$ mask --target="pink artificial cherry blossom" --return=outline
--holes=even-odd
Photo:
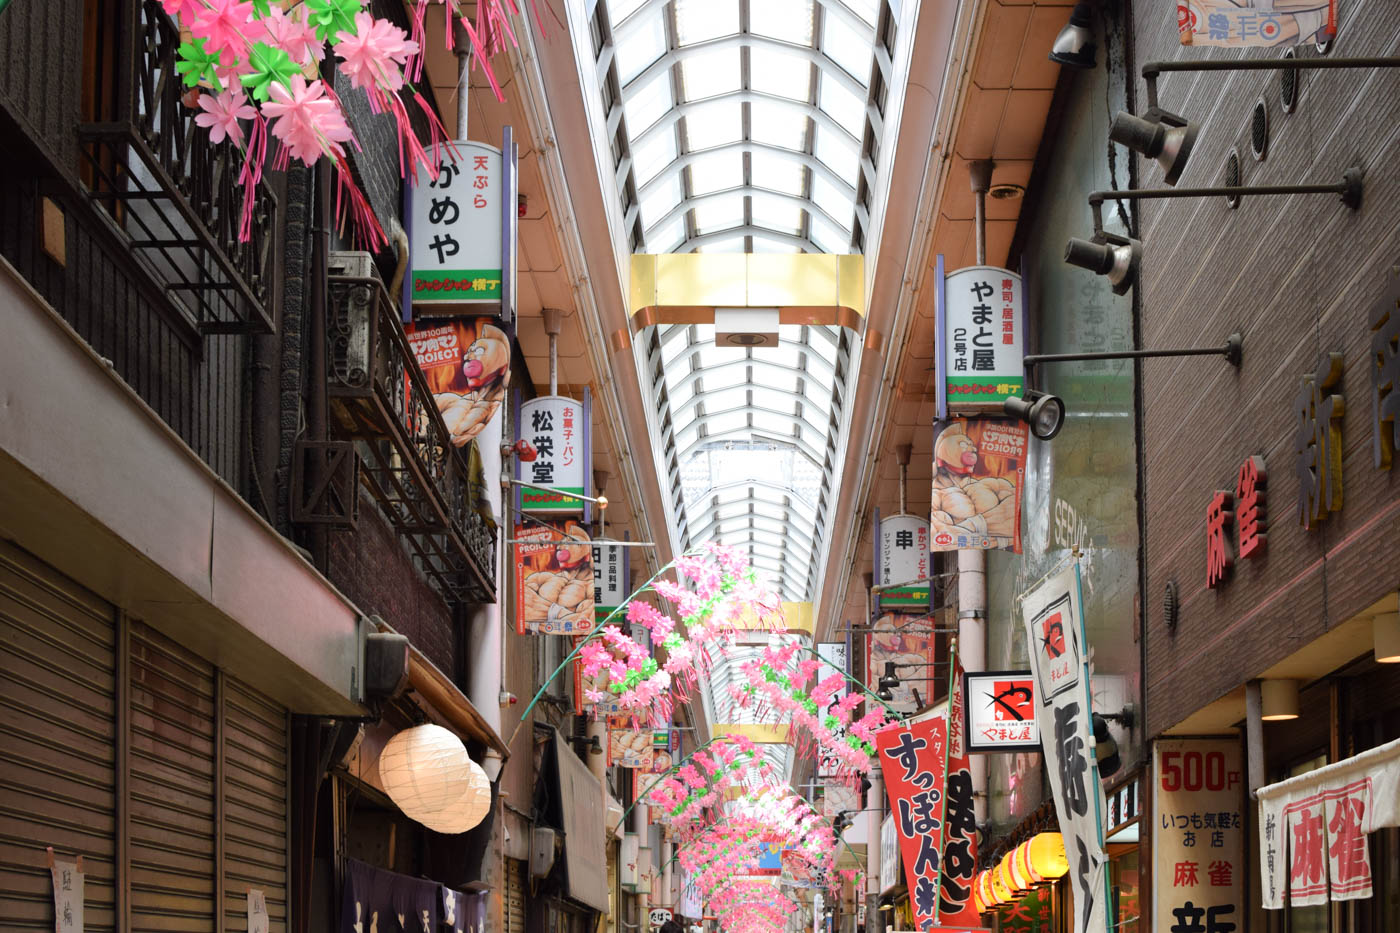
[[[314,28],[304,16],[295,11],[290,16],[274,4],[260,22],[266,31],[268,44],[285,50],[293,61],[304,66],[313,61],[321,61],[325,54],[324,44],[318,37]]]
[[[265,116],[276,119],[270,130],[289,150],[292,157],[311,165],[324,153],[340,159],[345,153],[340,143],[350,140],[353,134],[337,104],[327,97],[322,82],[318,80],[308,85],[304,77],[298,74],[291,77],[291,91],[275,81],[270,88],[272,100],[263,104],[262,110]]]
[[[204,7],[200,0],[162,0],[162,4],[166,13],[183,25],[189,25]]]
[[[258,113],[247,101],[246,97],[240,93],[236,95],[229,89],[216,96],[208,93],[199,94],[198,104],[202,111],[194,116],[196,124],[209,130],[210,140],[217,145],[227,138],[238,144],[243,143],[244,133],[239,121],[253,119]]]
[[[253,3],[249,0],[202,0],[193,23],[187,23],[193,33],[206,39],[205,49],[211,53],[227,50],[239,58],[245,58],[250,38],[261,31],[253,23]]]
[[[353,86],[359,89],[378,89],[396,91],[403,87],[404,79],[399,67],[418,51],[418,44],[407,38],[407,33],[386,20],[375,18],[366,12],[355,14],[356,33],[340,32],[335,50],[342,61],[339,69],[349,77]]]

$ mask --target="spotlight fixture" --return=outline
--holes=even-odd
[[[1260,680],[1261,710],[1261,719],[1265,721],[1280,721],[1297,719],[1299,715],[1298,681],[1289,679]]]
[[[596,735],[589,736],[588,749],[589,755],[603,755],[603,749],[598,735]]]
[[[884,673],[878,680],[877,685],[879,689],[878,696],[883,700],[887,701],[893,699],[892,691],[902,684],[896,672],[896,666],[894,662],[886,662]]]
[[[1109,134],[1111,140],[1158,162],[1165,174],[1164,180],[1167,185],[1175,185],[1188,161],[1199,129],[1182,117],[1153,107],[1141,117],[1122,111],[1117,114],[1111,124]]]
[[[1060,431],[1064,423],[1065,411],[1063,400],[1056,396],[1034,390],[1027,390],[1022,397],[1008,397],[1003,404],[1004,413],[1030,425],[1031,432],[1038,440],[1047,441],[1053,439]]]
[[[1072,9],[1068,22],[1056,37],[1048,57],[1053,62],[1078,68],[1094,68],[1096,61],[1096,48],[1092,28],[1092,11],[1091,4],[1087,2],[1078,2]]]
[[[1121,768],[1121,759],[1117,745],[1108,728],[1106,717],[1097,713],[1091,714],[1093,737],[1095,742],[1094,753],[1100,779],[1111,776]]]
[[[1142,251],[1141,241],[1108,233],[1100,230],[1089,240],[1072,237],[1066,245],[1065,261],[1107,277],[1114,293],[1120,295],[1125,294],[1137,281]]]

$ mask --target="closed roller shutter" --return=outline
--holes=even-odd
[[[130,623],[130,833],[132,930],[138,932],[176,930],[197,933],[214,930],[215,866],[214,798],[215,776],[215,672],[211,665],[140,622]]]
[[[226,931],[247,929],[246,892],[251,887],[264,892],[272,933],[286,930],[288,908],[286,887],[288,866],[287,791],[288,746],[286,709],[231,678],[224,679],[225,820],[225,897]]]
[[[525,927],[526,861],[517,859],[505,858],[505,933],[524,933]]]
[[[115,613],[112,607],[15,549],[0,542],[0,920],[6,930],[53,930],[51,882],[44,849],[50,845],[60,854],[85,856],[85,930],[115,930]]]

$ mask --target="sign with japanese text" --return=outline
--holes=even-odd
[[[910,607],[916,609],[928,609],[930,599],[930,567],[931,559],[928,521],[920,516],[901,514],[878,518],[876,545],[877,557],[874,568],[876,586],[881,588],[875,596],[877,604],[883,608]]]
[[[1005,398],[1021,395],[1024,383],[1022,310],[1023,304],[1021,276],[1009,270],[988,266],[973,266],[947,274],[943,283],[942,374],[946,381],[947,406],[950,413],[1001,411]]]
[[[671,910],[666,908],[652,908],[649,913],[649,918],[650,922],[653,927],[659,927],[673,919],[673,915]]]
[[[409,343],[455,446],[462,446],[477,437],[497,414],[504,399],[510,375],[511,345],[507,334],[488,318],[463,318],[406,326]]]
[[[580,636],[590,634],[594,625],[592,547],[586,530],[579,523],[570,521],[559,525],[541,524],[516,525],[514,550],[516,567],[516,634],[554,634]]]
[[[1342,761],[1258,789],[1262,906],[1267,909],[1322,904],[1328,902],[1372,897],[1373,879],[1366,836],[1382,828],[1400,826],[1400,740],[1395,740]]]
[[[1236,555],[1241,559],[1251,559],[1263,556],[1267,547],[1267,473],[1262,456],[1249,456],[1242,464],[1233,490],[1216,490],[1207,509],[1207,587],[1216,587],[1227,579],[1235,563]],[[1238,548],[1233,539],[1236,528],[1238,532]]]
[[[85,875],[79,862],[53,858],[50,850],[50,866],[55,914],[55,933],[84,933],[84,897]]]
[[[1373,466],[1377,469],[1390,470],[1396,449],[1400,447],[1400,267],[1392,267],[1386,271],[1387,290],[1372,307],[1369,314],[1370,339],[1369,388],[1373,441]]]
[[[969,750],[965,740],[966,695],[962,686],[963,674],[961,666],[955,659],[947,710],[948,751],[945,786],[946,794],[939,903],[935,920],[937,924],[950,923],[980,927],[980,918],[972,895],[976,869],[977,828],[974,805],[974,790],[970,768]]]
[[[652,732],[652,748],[650,764],[644,769],[650,773],[659,774],[668,772],[672,767],[674,763],[677,733],[668,729],[657,729]]]
[[[1315,366],[1315,372],[1304,373],[1294,404],[1295,429],[1294,438],[1294,471],[1299,488],[1296,514],[1304,530],[1313,530],[1332,512],[1340,510],[1343,504],[1342,427],[1345,405],[1344,397],[1337,390],[1342,389],[1343,355],[1339,352],[1329,352]]]
[[[1153,746],[1153,879],[1153,929],[1165,931],[1184,930],[1241,930],[1245,927],[1244,874],[1247,869],[1244,840],[1244,794],[1242,750],[1239,738],[1161,739]]]
[[[520,490],[520,506],[525,512],[574,514],[586,511],[584,501],[575,497],[587,493],[586,484],[590,469],[589,440],[590,406],[586,391],[584,401],[558,396],[544,396],[522,402],[519,407],[518,429],[521,437],[532,445],[538,454],[535,460],[528,462],[516,461],[517,478],[530,485]]]
[[[684,917],[691,919],[701,919],[703,909],[701,892],[694,875],[689,871],[682,869],[682,876],[681,895],[679,901],[679,913]]]
[[[882,894],[889,893],[899,882],[899,861],[900,845],[894,822],[894,814],[892,813],[885,817],[881,825],[880,840],[879,887]]]
[[[592,561],[594,580],[594,595],[595,613],[599,625],[616,609],[624,604],[629,595],[630,571],[628,554],[630,549],[601,539],[594,539],[592,551]],[[621,621],[620,615],[613,621],[617,623]]]
[[[1106,806],[1094,756],[1091,695],[1084,646],[1086,640],[1081,610],[1082,598],[1078,560],[1045,578],[1022,598],[1023,621],[1036,684],[1036,722],[1040,731],[1044,767],[1050,783],[1068,860],[1075,905],[1073,929],[1079,933],[1105,930],[1108,898],[1103,816]]]
[[[608,730],[609,748],[609,765],[646,770],[650,769],[654,753],[653,736],[651,730],[635,730],[630,727],[630,720],[610,721]]]
[[[997,910],[1000,933],[1051,933],[1054,929],[1053,922],[1053,888],[1049,886],[1040,886],[1032,889],[1027,895],[1013,902],[999,906]]]
[[[849,673],[849,668],[847,646],[845,642],[826,642],[817,644],[816,649],[818,656],[822,662],[817,675],[817,683],[822,681],[837,673],[844,675]],[[817,775],[819,779],[835,778],[842,770],[842,763],[840,759],[824,754],[820,757]],[[844,686],[831,696],[831,702],[835,702],[845,696],[850,690]]]
[[[892,699],[886,702],[891,708],[912,712],[917,706],[913,691],[918,688],[921,695],[927,694],[925,679],[931,676],[935,659],[936,639],[932,637],[928,616],[891,613],[883,615],[873,623],[866,639],[866,671],[870,673],[872,681],[883,675],[888,663],[894,663],[897,676],[901,678],[900,684],[891,689]]]
[[[756,876],[779,876],[782,871],[782,861],[783,841],[779,836],[763,837],[759,842],[758,859],[750,874]]]
[[[266,906],[265,891],[249,888],[246,893],[246,919],[248,933],[269,933],[270,927],[270,917]]]
[[[945,551],[969,548],[1008,549],[1021,552],[1021,491],[1024,485],[1029,435],[1028,425],[1014,419],[958,418],[935,424],[934,456],[930,524],[932,550]]]
[[[890,801],[914,917],[914,930],[924,930],[933,926],[939,896],[941,855],[945,815],[945,777],[948,764],[948,734],[946,718],[939,714],[906,727],[890,726],[876,734],[877,757]]]
[[[458,141],[430,148],[428,155],[442,166],[437,176],[425,184],[411,184],[410,205],[412,302],[416,309],[481,303],[499,305],[502,299],[502,157],[499,149],[479,142]]]
[[[1035,681],[1031,670],[981,672],[964,675],[963,684],[967,705],[967,741],[969,751],[974,753],[1028,750],[1040,750],[1040,736],[1035,717],[1034,691]]]
[[[1180,42],[1184,45],[1227,47],[1293,46],[1310,41],[1326,41],[1336,36],[1336,0],[1294,0],[1278,9],[1275,4],[1241,3],[1236,0],[1177,0],[1177,14]]]

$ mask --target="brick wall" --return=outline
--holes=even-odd
[[[1400,470],[1377,471],[1371,461],[1372,432],[1366,360],[1369,309],[1382,293],[1385,270],[1400,262],[1400,70],[1303,72],[1297,112],[1281,111],[1278,72],[1184,73],[1162,77],[1160,105],[1198,121],[1202,130],[1180,186],[1220,185],[1229,148],[1240,149],[1244,185],[1339,181],[1343,168],[1359,162],[1367,169],[1365,203],[1355,212],[1330,195],[1249,198],[1234,212],[1221,199],[1144,203],[1139,218],[1145,252],[1139,294],[1144,348],[1222,343],[1231,330],[1244,332],[1244,362],[1238,372],[1219,358],[1158,359],[1144,364],[1148,662],[1148,734],[1156,734],[1261,672],[1394,589],[1400,576]],[[1296,519],[1299,484],[1293,472],[1294,401],[1302,378],[1327,351],[1341,351],[1345,359],[1343,442],[1344,508],[1309,532]],[[1267,557],[1236,563],[1233,578],[1214,590],[1206,587],[1205,515],[1213,490],[1232,489],[1241,464],[1250,454],[1264,457],[1269,475],[1269,540]],[[1331,56],[1394,55],[1400,50],[1400,23],[1387,0],[1360,0],[1339,6],[1339,35]],[[1230,50],[1182,49],[1171,9],[1136,4],[1135,61],[1238,55]],[[1270,124],[1268,159],[1257,163],[1250,154],[1250,114],[1262,94]],[[1180,624],[1173,636],[1162,626],[1162,593],[1169,579],[1181,588]],[[1162,187],[1160,168],[1139,163],[1142,187]],[[1257,49],[1249,57],[1277,57],[1281,51]],[[1318,55],[1310,43],[1299,51],[1305,57]]]

